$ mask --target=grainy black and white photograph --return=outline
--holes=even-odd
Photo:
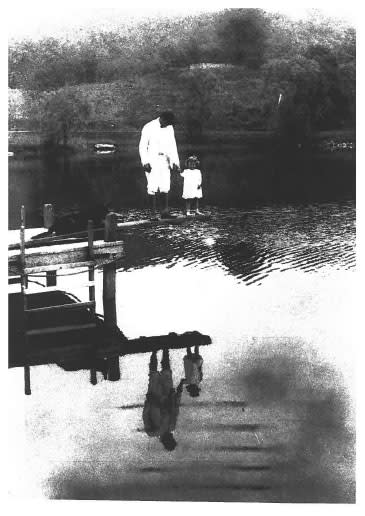
[[[356,248],[356,12],[350,8],[259,7],[187,6],[135,8],[50,5],[20,9],[8,22],[8,355],[7,385],[12,398],[8,415],[10,462],[8,472],[8,500],[227,502],[285,504],[356,504],[355,348],[359,343],[355,332]]]

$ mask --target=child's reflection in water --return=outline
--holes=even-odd
[[[190,347],[187,348],[187,353],[183,359],[184,363],[184,367],[186,383],[186,389],[191,397],[198,397],[201,390],[199,386],[202,381],[203,377],[202,367],[203,363],[203,359],[199,352],[199,346],[195,346],[193,354]]]
[[[177,444],[173,434],[176,426],[183,386],[185,379],[181,379],[176,391],[173,386],[172,374],[170,366],[169,353],[169,349],[164,349],[161,362],[161,370],[159,373],[156,351],[151,354],[149,369],[149,381],[148,388],[143,410],[144,431],[150,436],[158,436],[165,449],[169,451],[173,451]]]

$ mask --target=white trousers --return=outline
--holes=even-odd
[[[147,184],[147,193],[152,196],[158,192],[164,193],[168,193],[170,190],[170,169],[168,161],[165,155],[160,156],[156,156],[150,164],[151,166],[151,172],[146,172]]]

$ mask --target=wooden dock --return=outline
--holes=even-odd
[[[173,218],[159,219],[157,220],[147,219],[128,221],[122,221],[122,216],[116,213],[109,213],[109,222],[113,227],[113,233],[118,241],[128,231],[139,228],[146,228],[169,225],[179,225],[190,222],[196,221],[206,221],[211,219],[210,213],[191,216],[181,215]],[[59,244],[74,244],[87,241],[88,235],[87,230],[65,234],[57,235],[50,235],[46,232],[43,232],[24,243],[27,249],[32,248],[53,246]],[[94,238],[103,239],[105,231],[104,227],[94,228]],[[20,243],[11,243],[8,247],[9,251],[20,249]]]
[[[54,242],[52,246],[38,246],[34,248],[26,246],[24,274],[28,274],[65,269],[86,267],[92,265],[95,267],[100,267],[123,257],[123,242],[119,241],[111,242],[100,241],[93,242],[93,256],[90,260],[89,253],[89,247],[87,242],[62,243]],[[19,276],[22,272],[21,254],[20,250],[8,250],[8,276]]]
[[[93,222],[89,221],[87,230],[82,236],[35,241],[26,241],[25,210],[22,206],[20,236],[20,244],[9,246],[8,257],[8,269],[9,283],[20,282],[20,292],[9,295],[9,367],[24,367],[25,394],[31,394],[30,373],[31,366],[49,363],[55,363],[67,370],[90,369],[90,383],[97,384],[97,371],[101,371],[108,380],[115,381],[120,379],[119,357],[128,354],[151,352],[166,348],[175,349],[206,345],[211,343],[210,337],[196,332],[187,332],[181,335],[173,334],[128,340],[117,326],[116,303],[116,263],[124,256],[123,241],[118,240],[121,225],[116,214],[111,213],[106,216],[103,234],[93,228]],[[81,301],[57,287],[57,274],[61,274],[64,269],[70,273],[87,272],[88,280],[76,285],[88,288],[89,301]],[[103,316],[96,314],[95,293],[95,268],[103,269]],[[45,277],[46,285],[39,293],[30,292],[29,286],[32,276]],[[137,227],[136,223],[124,223],[122,229]],[[159,221],[139,221],[141,226],[151,224]],[[104,240],[95,240],[95,234],[102,236]],[[163,219],[163,223],[170,223],[170,219]]]
[[[41,291],[28,295],[28,314],[33,314],[27,323],[27,349],[25,349],[23,337],[25,321],[22,296],[20,292],[9,295],[9,367],[23,367],[27,364],[31,366],[53,363],[58,364],[68,370],[95,368],[100,371],[106,369],[110,361],[116,357],[139,353],[148,353],[166,348],[175,349],[209,345],[211,341],[210,337],[197,332],[187,332],[180,334],[172,333],[165,335],[127,339],[116,324],[112,329],[106,326],[104,317],[98,314],[92,314],[89,302],[80,303],[70,294],[58,289],[45,292]]]

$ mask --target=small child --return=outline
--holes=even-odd
[[[196,214],[202,214],[199,210],[199,199],[202,198],[202,176],[201,171],[197,168],[201,165],[197,157],[198,156],[192,156],[188,157],[185,163],[185,169],[181,172],[181,176],[184,178],[183,193],[183,197],[186,201],[186,215],[191,215],[191,202],[194,198],[196,206],[195,211]]]
[[[203,363],[203,359],[199,353],[199,346],[195,346],[194,355],[191,351],[190,347],[187,348],[187,353],[183,359],[185,375],[186,389],[191,397],[198,397],[200,394],[200,390],[201,390],[199,386],[202,381],[203,377],[202,367]]]

